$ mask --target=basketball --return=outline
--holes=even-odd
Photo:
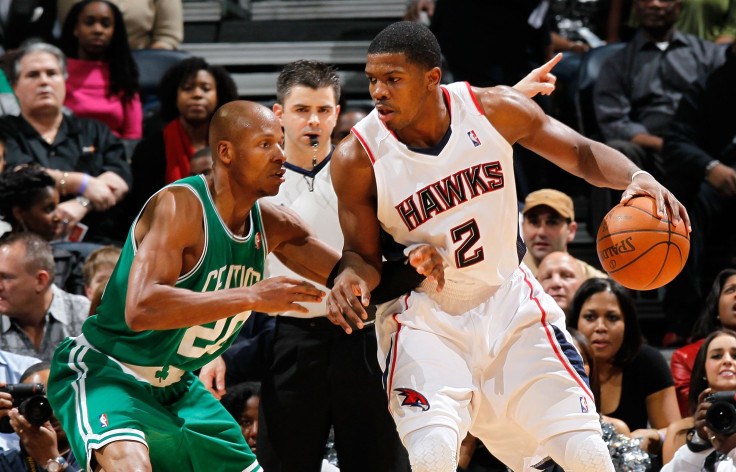
[[[689,235],[682,220],[676,226],[671,220],[671,215],[668,208],[668,217],[662,220],[657,217],[655,200],[648,196],[636,196],[624,204],[616,205],[605,217],[598,231],[596,242],[598,257],[603,268],[613,280],[628,288],[638,290],[652,290],[663,286],[673,280],[683,268],[688,256],[690,245]]]

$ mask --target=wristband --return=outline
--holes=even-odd
[[[720,161],[716,159],[711,161],[705,166],[704,171],[704,177],[707,178],[712,170],[718,165],[722,163]]]
[[[84,175],[83,173],[82,181],[79,188],[78,189],[77,194],[79,195],[83,195],[88,185],[91,178],[90,175],[85,173]]]
[[[639,170],[632,174],[631,181],[633,182],[635,177],[638,175],[643,174],[649,175],[651,178],[651,174],[648,172],[643,170]]]

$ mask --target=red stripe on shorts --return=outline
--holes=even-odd
[[[533,300],[537,305],[542,314],[541,321],[547,335],[548,340],[554,351],[557,357],[568,372],[576,382],[590,398],[593,402],[593,396],[589,389],[572,368],[566,360],[565,356],[560,351],[557,345],[554,341],[555,338],[546,322],[546,313],[539,301],[533,294],[533,287],[527,276],[526,271],[521,269],[524,275],[524,280],[530,288],[530,300]]]
[[[399,333],[401,329],[401,324],[396,318],[399,313],[395,313],[392,317],[397,324],[397,329],[394,341],[390,372],[388,380],[388,386],[387,393],[389,397],[389,409],[390,413],[393,413],[391,409],[390,397],[393,387],[393,378],[395,369],[398,346],[399,337]],[[405,295],[402,301],[404,305],[404,311],[409,308],[407,302],[409,295]]]

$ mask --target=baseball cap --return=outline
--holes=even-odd
[[[522,213],[525,214],[530,210],[535,207],[543,205],[550,207],[560,214],[563,217],[574,221],[574,208],[572,199],[566,194],[557,190],[551,189],[543,189],[532,192],[527,195]]]

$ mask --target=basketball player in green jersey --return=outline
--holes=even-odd
[[[85,323],[82,336],[64,341],[54,356],[48,396],[71,441],[75,456],[88,470],[121,471],[256,471],[261,469],[244,440],[238,425],[192,373],[228,348],[252,309],[263,312],[308,311],[296,302],[318,302],[326,295],[309,283],[283,277],[261,280],[266,254],[271,251],[298,273],[324,285],[340,254],[317,240],[300,218],[283,207],[257,202],[260,197],[276,194],[283,179],[285,158],[280,144],[284,137],[277,117],[266,107],[241,100],[223,105],[212,118],[209,137],[215,163],[211,176],[193,176],[168,185],[151,198],[132,225],[120,259],[108,283],[98,312]]]

